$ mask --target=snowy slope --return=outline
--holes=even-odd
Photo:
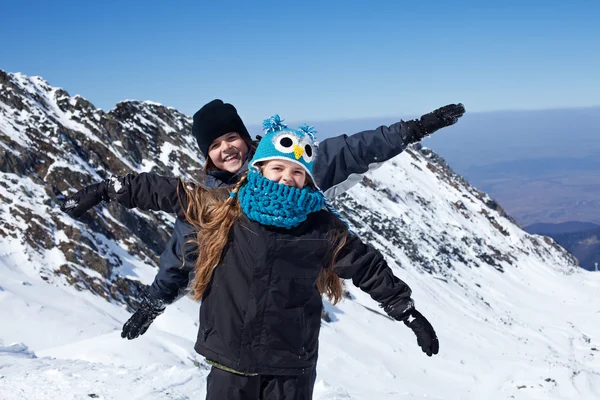
[[[422,354],[412,333],[402,325],[385,317],[370,297],[348,284],[352,297],[335,306],[325,303],[331,322],[323,322],[315,399],[600,399],[600,306],[592,300],[599,295],[600,275],[578,269],[574,260],[550,239],[525,233],[488,197],[454,174],[436,154],[416,146],[374,172],[336,202],[359,233],[384,253],[396,274],[410,284],[418,308],[431,320],[440,338],[441,353],[432,359]],[[32,164],[15,164],[16,154],[39,154],[40,138],[52,143],[54,132],[61,131],[81,144],[66,148],[52,147],[45,153],[61,166],[83,170],[79,176],[62,179],[68,183],[58,190],[71,190],[106,174],[113,167],[103,161],[111,152],[124,159],[119,168],[140,172],[146,166],[191,172],[197,165],[182,156],[161,161],[163,152],[194,155],[188,127],[177,132],[177,140],[169,140],[163,122],[177,120],[177,112],[156,104],[124,103],[110,117],[88,105],[88,113],[73,111],[66,113],[22,93],[43,93],[48,104],[57,104],[56,92],[63,103],[78,102],[37,78],[6,74],[0,81],[0,206],[0,399],[169,399],[203,399],[208,368],[192,348],[198,327],[198,305],[186,298],[169,307],[144,336],[130,342],[119,338],[120,329],[135,304],[136,285],[153,280],[160,243],[148,237],[167,234],[172,219],[164,215],[127,212],[116,206],[99,207],[87,223],[72,220],[56,209],[58,175],[46,180]],[[85,139],[71,118],[86,114],[76,122],[89,128],[97,115],[104,124],[128,125],[138,139],[139,148],[120,149],[112,130],[88,128],[93,136],[111,144],[95,164],[84,154],[100,151],[94,138]],[[35,113],[53,127],[32,134]],[[32,102],[15,114],[15,104]],[[79,159],[69,157],[79,148]]]
[[[0,70],[0,205],[0,241],[15,241],[24,246],[23,251],[40,261],[35,263],[36,272],[49,282],[66,282],[81,289],[89,290],[110,300],[135,306],[140,279],[146,283],[154,273],[160,252],[165,247],[174,217],[159,213],[127,212],[117,205],[104,205],[90,212],[85,223],[76,222],[64,216],[55,205],[62,196],[114,174],[151,171],[165,174],[177,171],[190,180],[205,160],[197,154],[194,138],[190,135],[191,119],[173,109],[151,102],[128,101],[120,103],[110,112],[102,111],[80,96],[71,97],[64,90],[53,87],[39,77],[28,77],[21,74],[8,74]]]

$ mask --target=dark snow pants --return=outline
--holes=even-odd
[[[304,375],[292,376],[270,375],[244,376],[228,372],[213,366],[207,378],[207,393],[206,400],[311,400],[316,376],[316,371]]]

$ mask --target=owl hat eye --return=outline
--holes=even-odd
[[[276,136],[274,141],[274,145],[277,150],[283,153],[290,153],[294,152],[294,147],[298,145],[298,137],[294,134],[290,132],[285,132]]]
[[[304,150],[304,151],[302,155],[303,160],[307,163],[311,163],[313,159],[314,152],[313,149],[313,144],[309,141],[305,140],[300,143],[300,148],[301,146]]]

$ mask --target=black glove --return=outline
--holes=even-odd
[[[121,337],[129,339],[129,340],[134,339],[144,334],[156,317],[163,313],[166,307],[165,302],[146,293],[140,306],[124,325],[122,330]]]
[[[444,127],[452,125],[457,122],[458,118],[462,117],[465,112],[464,105],[460,103],[458,104],[450,104],[435,110],[432,112],[424,115],[419,119],[415,121],[420,133],[419,135],[421,139]]]
[[[87,186],[73,195],[66,197],[60,208],[62,211],[74,218],[78,218],[85,213],[85,212],[103,201],[109,201],[108,190],[108,180],[105,180],[99,183]]]
[[[404,324],[412,330],[417,337],[417,344],[421,347],[422,351],[430,357],[433,355],[438,354],[439,350],[439,341],[435,332],[431,324],[421,313],[414,309],[413,309],[403,319]]]

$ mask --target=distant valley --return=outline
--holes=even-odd
[[[600,154],[583,157],[558,158],[554,157],[513,161],[468,168],[461,173],[474,185],[492,196],[523,226],[541,222],[557,223],[576,220],[600,223]]]
[[[551,237],[564,248],[566,249],[578,259],[580,266],[588,270],[595,270],[600,263],[600,225],[589,223],[570,221],[565,223],[553,224],[534,224],[524,228],[527,232]]]

